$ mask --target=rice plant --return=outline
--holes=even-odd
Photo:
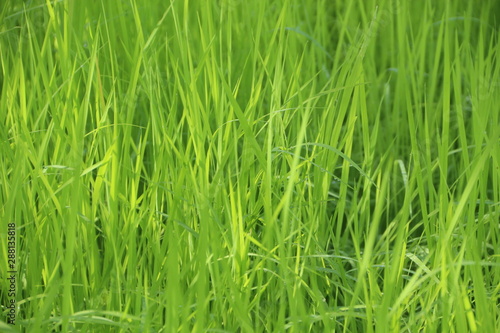
[[[500,83],[499,2],[493,1],[318,0],[314,1],[172,0],[75,1],[71,0],[4,0],[0,5],[0,180],[1,332],[500,332]]]

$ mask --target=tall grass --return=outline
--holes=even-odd
[[[2,272],[7,272],[7,222],[17,224],[17,325],[0,324],[6,332],[500,332],[500,129],[499,4],[494,1],[342,1],[338,0],[214,1],[7,1],[0,6],[0,96],[1,242]],[[7,302],[8,281],[2,278],[2,306]]]

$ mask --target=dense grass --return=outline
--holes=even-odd
[[[17,224],[17,326],[0,325],[1,332],[491,332],[500,331],[500,96],[499,35],[500,5],[494,1],[285,0],[269,1],[220,0],[122,1],[3,1],[0,7],[0,166],[1,242],[2,272],[7,271],[7,222]],[[1,275],[2,305],[6,305],[8,281]]]

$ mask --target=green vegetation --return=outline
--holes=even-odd
[[[499,36],[500,4],[495,1],[286,0],[260,1],[226,0],[22,1],[4,0],[0,6],[0,231],[2,332],[499,332],[500,326],[500,50]],[[17,314],[15,326],[7,324],[7,243],[8,223],[16,223]]]

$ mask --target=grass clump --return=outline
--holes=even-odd
[[[301,1],[289,0],[267,1],[63,1],[4,1],[0,7],[1,233],[2,272],[7,270],[7,223],[17,223],[17,325],[0,324],[4,330],[34,332],[488,332],[500,331],[500,219],[499,122],[500,89],[498,4],[493,1]],[[8,282],[3,279],[1,300],[6,305]]]

